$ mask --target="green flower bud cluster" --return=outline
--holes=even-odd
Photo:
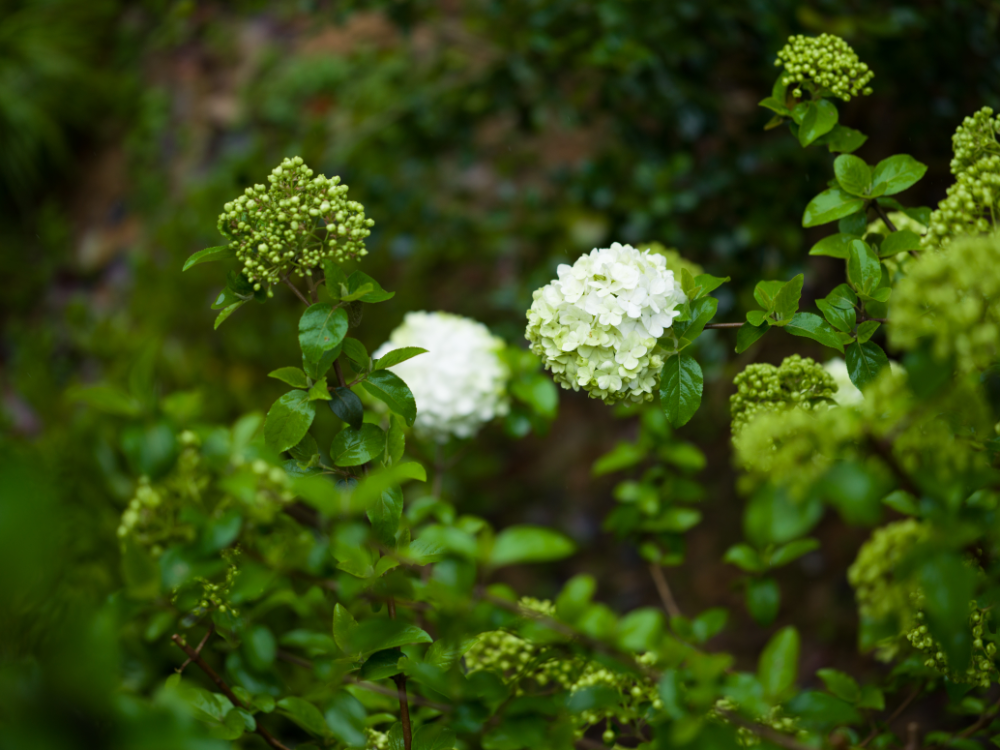
[[[388,750],[389,744],[388,734],[376,730],[369,727],[363,729],[367,739],[366,746],[366,750]]]
[[[922,247],[929,249],[942,247],[959,235],[997,233],[1000,216],[1000,147],[996,135],[1000,130],[1000,117],[992,119],[993,109],[985,107],[973,116],[966,118],[953,137],[954,158],[951,162],[951,170],[957,181],[948,189],[946,197],[931,215],[929,230],[922,240]]]
[[[890,345],[900,349],[912,349],[926,338],[932,342],[934,356],[942,361],[953,357],[960,370],[983,370],[1000,357],[1000,238],[963,238],[950,243],[947,253],[926,252],[918,259],[908,265],[908,274],[898,283],[893,295],[891,313],[893,324],[887,328]]]
[[[269,186],[257,185],[247,188],[243,195],[226,204],[218,222],[218,229],[231,240],[230,245],[243,265],[243,272],[257,291],[265,284],[272,297],[271,286],[293,273],[301,277],[308,276],[327,259],[339,262],[367,255],[363,240],[369,235],[373,220],[367,219],[360,203],[347,199],[348,186],[340,184],[340,178],[315,175],[299,156],[286,159],[268,176]]]
[[[998,651],[995,642],[984,642],[984,628],[990,616],[989,611],[980,608],[972,601],[969,622],[973,638],[973,650],[969,665],[966,670],[950,670],[940,644],[933,639],[926,624],[924,612],[918,611],[914,617],[917,622],[903,635],[912,647],[926,655],[924,666],[935,670],[957,683],[971,683],[982,688],[988,688],[999,676],[994,660]]]
[[[751,364],[733,380],[737,390],[730,398],[730,409],[732,417],[732,431],[735,435],[747,424],[762,413],[796,407],[809,410],[832,402],[838,389],[835,379],[820,365],[810,358],[802,358],[797,354],[784,359],[780,367],[762,363]]]
[[[848,570],[848,581],[855,590],[855,596],[861,617],[876,620],[898,618],[903,629],[911,627],[915,619],[913,595],[917,590],[916,586],[898,576],[898,568],[918,544],[929,539],[931,532],[930,526],[915,519],[910,518],[891,523],[874,531],[871,537],[861,548],[856,559]]]
[[[506,631],[492,631],[482,634],[465,655],[465,664],[469,673],[485,670],[495,671],[509,684],[513,685],[516,697],[528,694],[532,687],[544,688],[553,686],[572,694],[585,688],[603,686],[619,692],[620,699],[617,705],[584,711],[578,717],[577,736],[581,737],[586,727],[613,720],[625,726],[644,717],[649,709],[659,710],[663,705],[654,682],[637,680],[633,677],[608,670],[599,664],[566,654],[543,644],[537,644],[517,634]],[[524,608],[550,617],[555,616],[555,607],[550,601],[522,598],[519,603]],[[656,654],[649,653],[638,656],[637,662],[651,666],[656,660]],[[614,740],[614,733],[610,731],[609,744]]]
[[[852,48],[840,37],[824,33],[817,37],[798,35],[789,37],[788,43],[779,51],[775,66],[785,68],[783,82],[786,86],[797,85],[792,94],[798,99],[804,95],[800,87],[804,86],[816,94],[828,92],[845,101],[860,94],[869,95],[873,92],[867,85],[874,76],[865,63],[861,62]]]
[[[239,572],[236,561],[241,551],[237,548],[221,551],[228,564],[224,581],[220,583],[214,583],[203,578],[199,577],[194,580],[202,585],[202,598],[199,605],[192,613],[198,618],[210,611],[217,610],[222,613],[228,613],[235,617],[239,616],[238,610],[229,603],[229,596]]]
[[[756,717],[757,723],[762,724],[794,737],[801,732],[796,719],[785,716],[782,706],[774,706],[765,715]],[[720,698],[708,715],[724,723],[729,723],[722,712],[737,712],[740,705],[730,698]],[[751,730],[743,727],[738,727],[736,732],[738,744],[743,747],[755,747],[761,743],[761,737]],[[802,732],[802,739],[806,738],[806,733]]]

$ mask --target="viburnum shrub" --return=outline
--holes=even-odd
[[[272,748],[365,747],[397,750],[615,748],[976,748],[1000,735],[1000,706],[995,700],[1000,589],[1000,275],[998,122],[987,108],[965,120],[954,138],[956,183],[936,210],[907,206],[899,199],[927,170],[908,154],[888,155],[872,164],[854,154],[867,136],[840,123],[837,101],[868,93],[872,73],[842,39],[793,37],[778,54],[779,78],[763,104],[800,144],[834,153],[828,187],[804,203],[803,227],[834,226],[808,253],[843,260],[843,278],[812,310],[802,308],[803,275],[757,282],[745,320],[713,323],[719,304],[713,293],[729,280],[708,274],[657,244],[600,247],[557,269],[557,278],[535,291],[525,330],[531,349],[503,343],[478,322],[440,312],[411,312],[373,356],[362,342],[364,310],[394,296],[363,270],[369,219],[338,178],[316,175],[298,158],[284,160],[268,180],[225,205],[218,225],[229,243],[192,255],[184,269],[209,261],[236,261],[216,304],[219,325],[245,304],[286,289],[303,303],[296,331],[302,358],[273,364],[288,392],[230,426],[193,426],[178,436],[178,458],[157,478],[140,477],[118,529],[132,620],[148,642],[174,642],[180,674],[169,677],[160,700],[188,705],[210,738]],[[480,449],[476,432],[499,416],[515,438],[555,417],[555,380],[638,418],[638,432],[594,463],[594,476],[625,471],[604,529],[633,545],[648,566],[664,605],[619,613],[602,603],[591,575],[574,576],[551,601],[525,598],[492,577],[503,566],[558,560],[574,554],[574,542],[556,530],[526,523],[496,529],[441,491],[446,454]],[[726,608],[681,614],[663,569],[683,562],[685,534],[700,522],[702,453],[675,434],[699,409],[703,387],[698,338],[712,327],[744,353],[763,336],[791,334],[826,348],[828,363],[793,354],[780,365],[750,364],[734,378],[731,428],[746,538],[725,551],[723,562],[741,570],[740,592],[765,644],[755,665],[740,665],[709,642],[728,625]],[[856,595],[865,679],[814,661],[799,663],[800,634],[791,624],[771,632],[782,602],[773,572],[820,547],[810,533],[828,510],[873,532],[844,576]],[[957,719],[904,736],[896,719],[909,703],[929,696]]]

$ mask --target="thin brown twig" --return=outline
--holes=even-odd
[[[889,218],[887,213],[877,200],[873,200],[871,204],[875,209],[876,212],[883,221],[890,232],[897,232],[898,230]],[[915,250],[910,250],[909,252],[912,257],[919,257],[919,253]]]
[[[286,276],[281,279],[283,283],[287,285],[295,294],[307,307],[311,304],[309,301],[293,283]]]
[[[215,623],[211,622],[207,631],[197,647],[195,649],[195,653],[199,655],[209,639],[215,628]],[[175,670],[180,675],[186,667],[193,661],[190,657]]]
[[[976,722],[971,725],[957,735],[958,738],[967,738],[976,732],[996,717],[1000,709],[1000,699],[992,707],[990,711],[986,712],[979,717]]]
[[[910,694],[893,712],[883,723],[887,726],[902,714],[902,713],[922,691],[924,685],[920,684]],[[863,748],[873,739],[878,735],[878,729],[876,726],[866,738],[859,743],[858,747]]]
[[[334,369],[338,379],[341,388],[347,387],[338,356],[338,358],[334,361]]]
[[[170,639],[186,653],[190,661],[196,663],[230,700],[233,705],[246,710],[247,706],[235,695],[224,680],[202,659],[199,653],[185,643],[181,635],[175,634]],[[260,735],[268,745],[278,750],[290,750],[260,725],[258,720],[254,731]]]
[[[682,613],[673,595],[661,566],[656,563],[651,563],[649,568],[660,597],[665,609],[671,617],[681,617]]]
[[[406,675],[400,674],[392,678],[397,685],[400,708],[400,717],[402,726],[404,743],[404,750],[411,750],[412,740],[412,731],[408,706],[408,700],[406,688]]]
[[[742,328],[745,324],[743,321],[738,323],[709,323],[704,326],[704,329],[712,329],[735,328]]]

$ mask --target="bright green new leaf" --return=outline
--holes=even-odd
[[[384,453],[386,441],[386,433],[377,425],[364,422],[358,430],[350,426],[346,426],[335,436],[330,449],[330,455],[336,466],[345,467],[360,465],[381,457]]]
[[[754,290],[754,298],[766,312],[770,312],[774,309],[775,299],[787,282],[783,282],[779,280],[759,281]]]
[[[299,343],[304,356],[312,362],[319,362],[325,353],[333,349],[343,341],[348,329],[348,317],[345,308],[335,308],[332,303],[326,302],[310,306],[302,315],[299,322]]]
[[[737,338],[736,353],[741,353],[746,350],[767,333],[770,327],[764,326],[755,326],[747,324],[742,326],[738,331]]]
[[[575,553],[575,545],[569,538],[553,530],[542,527],[526,525],[517,525],[506,528],[497,535],[487,561],[490,566],[497,567],[513,564],[531,562],[543,562],[561,559]]]
[[[843,190],[853,195],[863,197],[867,195],[871,186],[872,176],[871,168],[861,158],[848,154],[842,154],[834,160],[834,170],[837,181]]]
[[[691,355],[683,352],[669,357],[663,368],[661,375],[660,402],[669,423],[676,428],[687,423],[693,417],[700,405],[703,391],[703,375],[700,365]]]
[[[346,295],[341,296],[340,301],[343,302],[350,302],[358,300],[374,291],[374,287],[371,283],[367,283],[360,286]]]
[[[267,415],[264,428],[264,438],[268,447],[279,453],[287,450],[299,443],[308,431],[315,417],[315,405],[309,401],[309,394],[303,390],[293,390],[280,397],[272,406]]]
[[[811,200],[805,209],[802,222],[803,227],[809,227],[818,226],[844,217],[854,213],[864,206],[865,200],[849,194],[839,187],[835,187],[822,192]]]
[[[883,258],[892,256],[902,252],[913,250],[919,250],[920,246],[920,236],[910,230],[903,229],[891,233],[887,236],[883,240],[879,249],[879,255]]]
[[[771,639],[765,647],[758,662],[757,676],[767,696],[772,699],[778,699],[794,685],[797,675],[800,646],[799,635],[794,627],[789,626],[779,631]]]
[[[766,108],[780,115],[786,116],[790,113],[783,101],[780,100],[773,97],[767,97],[758,103],[758,106]]]
[[[767,316],[767,312],[763,310],[749,310],[746,315],[746,319],[750,326],[757,327],[764,325]]]
[[[809,338],[838,351],[844,352],[840,337],[831,325],[815,314],[800,312],[795,315],[785,328],[787,332],[797,336]]]
[[[881,325],[878,321],[868,320],[859,325],[856,334],[858,342],[864,343],[870,340],[871,338]]]
[[[236,250],[227,245],[208,248],[198,251],[187,258],[181,271],[183,272],[196,265],[203,263],[222,260],[227,260],[236,257]]]
[[[416,418],[417,408],[414,396],[405,382],[394,373],[387,370],[377,370],[372,372],[362,384],[366,391],[386,404],[394,412],[403,417],[408,426],[412,426]]]
[[[706,324],[710,322],[717,312],[718,300],[711,297],[703,297],[691,303],[691,320],[683,324],[674,323],[681,337],[680,349],[686,348],[702,333]],[[547,377],[545,382],[550,382]],[[685,327],[681,330],[680,325]]]
[[[843,233],[838,233],[822,239],[813,246],[809,253],[810,255],[823,256],[846,259],[849,254],[850,242],[856,238],[855,236]]]
[[[331,397],[326,380],[325,376],[315,382],[309,391],[309,398],[311,401],[320,400],[330,401]]]
[[[764,570],[764,566],[757,551],[749,545],[745,543],[738,543],[728,549],[724,556],[723,561],[735,565],[744,571],[750,573],[757,573]]]
[[[926,172],[927,167],[909,155],[901,154],[890,157],[879,162],[873,170],[872,182],[873,190],[881,189],[880,195],[894,195],[908,188],[921,179]]]
[[[226,320],[238,309],[245,304],[247,300],[240,300],[224,308],[219,314],[214,321],[213,327],[216,331],[222,323]]]
[[[375,362],[374,367],[375,370],[380,370],[388,368],[428,351],[420,347],[401,347],[389,351]]]
[[[301,368],[293,367],[283,367],[269,373],[268,376],[279,380],[295,388],[299,388],[304,389],[309,387],[306,375]]]
[[[700,288],[699,297],[703,297],[716,289],[723,284],[731,281],[730,277],[716,277],[709,274],[699,274],[694,279],[695,285]]]
[[[773,309],[775,320],[775,325],[782,325],[793,317],[798,309],[805,275],[799,274],[784,284],[778,291],[773,300]]]
[[[814,101],[808,102],[808,107],[801,119],[798,137],[802,146],[806,147],[822,136],[830,132],[838,122],[838,112],[836,106],[826,98]]]
[[[359,290],[363,285],[370,284],[373,290],[368,292],[359,298],[361,302],[370,303],[378,303],[392,298],[395,293],[385,291],[376,280],[360,271],[354,271],[348,279],[348,290],[349,294]]]
[[[867,243],[860,240],[852,240],[848,262],[848,279],[857,291],[869,294],[877,288],[882,276],[880,263],[878,257]]]

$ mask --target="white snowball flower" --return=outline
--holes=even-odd
[[[558,278],[534,293],[526,333],[532,351],[541,357],[546,367],[564,388],[582,389],[610,404],[622,401],[642,402],[652,400],[664,359],[655,350],[657,341],[680,313],[678,309],[687,299],[662,255],[615,243],[610,248],[598,249],[582,256],[571,266],[564,264],[557,268]]]
[[[460,316],[442,312],[411,312],[406,314],[403,323],[392,332],[388,341],[372,354],[377,358],[394,349],[407,346],[421,347],[429,351],[391,368],[411,389],[417,405],[417,414],[414,427],[419,435],[443,443],[452,435],[461,438],[471,437],[487,422],[507,412],[506,387],[509,371],[500,355],[505,345],[502,339],[492,335],[482,323]]]
[[[828,361],[823,365],[824,369],[834,380],[838,388],[833,397],[839,406],[856,406],[864,401],[863,393],[856,387],[850,379],[846,363],[843,358],[838,357]],[[905,369],[895,361],[889,360],[890,370],[895,374],[905,373]]]

